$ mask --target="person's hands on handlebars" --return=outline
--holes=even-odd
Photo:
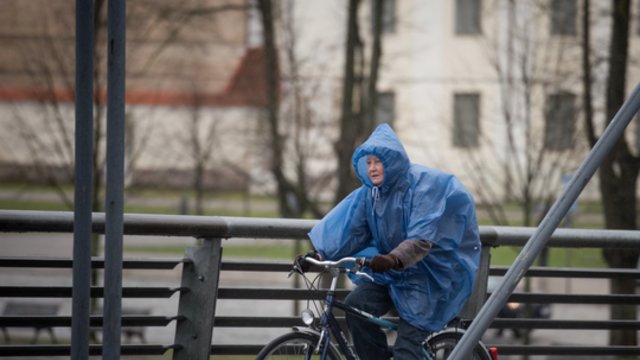
[[[318,252],[314,251],[311,251],[304,255],[299,255],[295,258],[294,263],[294,267],[296,267],[302,272],[308,272],[311,266],[311,263],[310,263],[305,260],[307,257],[311,257],[317,260],[321,260],[321,258]]]
[[[403,267],[398,257],[392,254],[387,254],[385,255],[376,255],[369,261],[369,265],[374,272],[385,272],[391,269],[399,269]]]

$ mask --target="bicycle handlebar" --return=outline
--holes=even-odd
[[[326,260],[318,260],[314,258],[310,257],[305,257],[304,260],[312,264],[319,266],[323,266],[327,268],[341,268],[358,276],[365,277],[371,281],[375,280],[368,274],[360,271],[361,266],[369,266],[369,260],[363,257],[359,258],[353,257],[345,257],[340,259],[336,261]],[[345,267],[347,265],[357,265],[352,268]]]
[[[336,261],[326,260],[318,260],[314,258],[310,257],[306,257],[305,260],[315,265],[329,267],[333,267],[335,268],[350,264],[355,264],[359,266],[368,265],[369,261],[365,258],[345,257]]]

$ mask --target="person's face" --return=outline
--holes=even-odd
[[[368,175],[370,179],[374,185],[379,186],[382,184],[384,177],[384,170],[383,165],[379,158],[372,155],[367,157],[366,161],[367,165]]]

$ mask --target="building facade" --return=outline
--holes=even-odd
[[[582,2],[575,0],[459,0],[453,1],[383,0],[382,50],[375,121],[392,123],[413,161],[454,173],[474,192],[478,201],[488,203],[529,197],[541,199],[556,195],[564,181],[584,159],[589,147],[583,134],[582,93]],[[133,183],[175,182],[175,187],[188,185],[197,161],[204,161],[212,187],[258,191],[273,191],[265,116],[264,71],[260,15],[253,0],[204,0],[143,2],[127,1],[127,96],[129,180]],[[0,120],[4,129],[0,157],[5,174],[18,166],[37,162],[59,167],[70,165],[73,158],[69,142],[73,128],[73,11],[68,0],[10,0],[0,16],[0,36],[5,47],[0,56]],[[282,120],[281,136],[285,141],[285,170],[294,178],[303,157],[312,191],[329,199],[333,187],[334,149],[339,127],[348,4],[342,0],[274,0],[281,75],[280,116]],[[594,109],[598,126],[604,124],[604,99],[611,16],[610,2],[593,2],[590,17]],[[640,0],[632,1],[627,88],[633,90],[640,78]],[[104,22],[96,38],[96,117],[104,119]],[[372,1],[359,2],[359,36],[368,54],[372,41]],[[635,147],[638,137],[635,127],[627,132]],[[597,197],[596,187],[591,185],[585,196]]]

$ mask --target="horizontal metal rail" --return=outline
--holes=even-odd
[[[12,356],[16,357],[37,356],[47,357],[56,356],[68,356],[72,353],[70,345],[31,345],[27,346],[19,345],[4,345],[0,347],[0,357],[8,357]],[[129,344],[125,345],[121,345],[121,355],[162,355],[171,349],[175,349],[174,345],[164,346],[166,345],[144,344]],[[98,356],[102,355],[102,345],[89,345],[89,354],[93,356]]]
[[[278,288],[279,289],[249,288],[219,288],[218,293],[218,299],[238,299],[261,300],[291,300],[324,299],[326,295],[326,291],[324,292],[319,290],[315,291],[310,291],[306,289]],[[343,300],[350,291],[342,289],[344,290],[336,290],[336,297]]]
[[[595,278],[608,279],[615,278],[640,279],[640,271],[637,269],[632,269],[624,268],[620,269],[610,268],[597,269],[591,268],[565,268],[543,267],[532,267],[525,272],[525,276],[530,277],[568,278]],[[505,274],[508,269],[507,267],[499,266],[489,268],[489,275],[494,276],[501,276]]]
[[[496,318],[491,324],[491,328],[500,328],[504,329],[509,328],[532,329],[560,329],[587,330],[636,329],[640,329],[640,321],[632,320],[563,320],[541,319],[511,319]]]
[[[294,219],[225,217],[135,214],[124,214],[124,235],[135,235],[186,236],[200,238],[266,238],[289,239],[306,239],[309,231],[317,221]],[[640,232],[627,230],[567,229],[562,228],[555,231],[547,245],[553,247],[632,248],[640,248]],[[73,229],[73,212],[0,210],[0,232],[48,232],[71,233]],[[525,244],[537,228],[525,227],[480,226],[480,235],[484,245],[493,246],[521,246]],[[93,213],[93,233],[104,233],[104,213]]]
[[[500,355],[525,355],[529,354],[544,355],[571,356],[593,356],[604,355],[627,356],[640,355],[640,347],[630,346],[544,346],[522,345],[502,345],[498,345]],[[263,345],[249,344],[251,345],[212,345],[211,352],[212,355],[225,355],[230,356],[237,355],[256,354],[262,349]]]
[[[534,293],[512,293],[508,301],[526,303],[551,303],[574,304],[640,304],[640,295],[633,295],[611,294],[604,295],[596,294],[558,294],[546,293],[542,294]],[[306,289],[302,289],[280,288],[276,289],[272,288],[267,289],[261,288],[219,288],[218,295],[220,299],[239,299],[262,300],[291,300],[324,299],[325,293],[321,291],[310,291]],[[349,292],[349,290],[337,290],[335,295],[339,298],[344,298]]]
[[[551,303],[574,304],[588,304],[592,305],[597,304],[612,304],[616,305],[627,304],[640,304],[640,295],[609,294],[605,295],[593,294],[563,294],[541,293],[512,293],[508,298],[510,302],[535,303]]]
[[[0,267],[5,268],[66,268],[71,269],[73,265],[73,260],[69,258],[39,258],[37,259],[25,257],[0,257]],[[123,259],[123,269],[140,269],[159,270],[163,269],[168,270],[174,269],[178,265],[184,261],[182,260],[154,259]],[[100,269],[104,268],[104,258],[93,258],[91,262],[91,267],[95,269]]]
[[[0,327],[71,327],[71,316],[0,316]],[[173,321],[181,319],[177,316],[135,316],[123,315],[121,319],[122,326],[144,326],[155,327],[166,326]],[[103,323],[103,316],[90,316],[90,326],[95,327],[101,327]]]
[[[569,356],[635,356],[640,355],[640,347],[634,346],[570,346],[558,345],[550,346],[528,345],[498,345],[500,355],[525,355],[529,354],[542,355]]]
[[[14,297],[49,298],[70,298],[72,294],[72,287],[56,286],[0,286],[0,297],[5,297],[9,298]],[[178,292],[188,290],[183,288],[153,287],[122,287],[122,298],[168,298]],[[100,298],[104,296],[104,287],[91,287],[91,297],[96,298]]]
[[[509,329],[513,328],[526,329],[559,329],[592,330],[629,329],[640,329],[640,321],[628,320],[565,320],[531,319],[521,318],[517,319],[509,318],[497,318],[491,323],[491,328],[498,329]],[[284,317],[256,317],[234,316],[224,316],[220,317],[216,317],[216,327],[261,328],[289,328],[295,326],[303,326],[302,320],[298,316]],[[345,318],[339,316],[335,318],[340,322],[344,322]],[[389,317],[388,319],[392,321],[398,321],[397,317]]]

